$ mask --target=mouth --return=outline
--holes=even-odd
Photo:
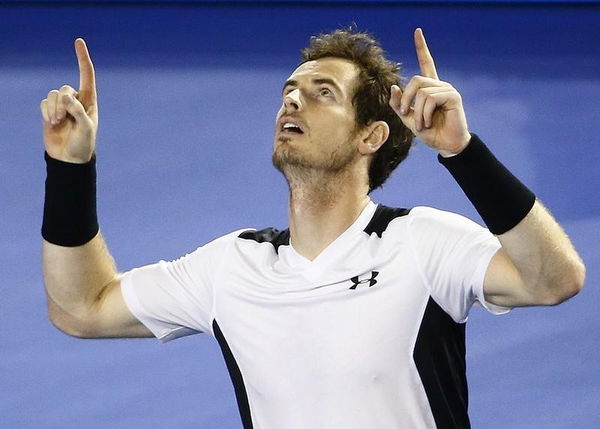
[[[284,135],[300,135],[304,134],[304,130],[298,120],[290,117],[282,117],[278,122],[278,126],[279,124],[278,130],[279,134]]]
[[[285,133],[300,134],[304,134],[304,133],[300,127],[294,124],[290,123],[285,123],[281,128],[280,132]]]

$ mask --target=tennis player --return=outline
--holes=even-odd
[[[465,324],[470,308],[477,303],[496,315],[521,306],[557,305],[581,290],[586,269],[565,233],[533,193],[498,161],[478,136],[469,131],[459,92],[449,83],[440,80],[421,29],[413,34],[421,73],[403,85],[397,64],[386,59],[378,43],[371,36],[348,29],[312,37],[300,64],[282,84],[282,105],[276,117],[273,163],[289,183],[289,228],[243,229],[226,234],[175,261],[157,263],[119,274],[100,232],[96,215],[95,140],[99,120],[94,69],[84,40],[74,41],[80,72],[79,90],[66,85],[52,92],[41,102],[47,170],[43,227],[43,265],[50,320],[62,331],[76,337],[155,337],[164,342],[201,331],[214,336],[220,345],[233,382],[244,428],[270,429],[359,428],[469,428],[465,354]],[[481,215],[485,228],[459,215],[427,207],[395,208],[375,203],[369,196],[407,155],[414,135],[431,148]]]

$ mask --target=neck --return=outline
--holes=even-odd
[[[312,261],[331,243],[347,229],[358,217],[370,200],[368,196],[368,184],[351,170],[316,174],[312,171],[301,178],[293,179],[288,176],[290,190],[289,213],[289,223],[291,238],[295,251]]]

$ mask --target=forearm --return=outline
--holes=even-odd
[[[118,279],[118,274],[113,259],[108,250],[102,235],[98,233],[92,240],[81,246],[69,247],[59,246],[43,240],[42,258],[44,279],[48,301],[49,317],[58,328],[72,335],[79,335],[86,330],[94,312],[98,310],[103,292],[110,283]]]
[[[96,209],[96,178],[95,157],[84,163],[73,163],[55,159],[46,155],[47,170],[46,189],[42,229],[43,243],[43,263],[44,277],[48,299],[49,317],[58,328],[71,335],[82,336],[93,322],[93,316],[101,302],[102,291],[118,276],[114,262],[99,231]]]
[[[503,306],[554,305],[566,300],[581,289],[585,275],[585,268],[568,238],[560,226],[536,198],[534,194],[500,163],[474,135],[466,150],[450,159],[438,158],[448,169],[478,211],[491,232],[499,238],[503,248],[493,257],[486,273],[484,284],[486,299],[491,303]]]
[[[120,277],[116,270],[114,262],[99,231],[96,209],[96,185],[95,152],[98,123],[98,110],[94,68],[84,39],[76,39],[75,46],[80,74],[80,89],[76,90],[68,85],[63,85],[57,90],[51,90],[40,104],[43,121],[43,131],[47,168],[46,191],[42,229],[43,243],[43,268],[50,320],[60,329],[68,334],[79,337],[147,337],[153,335],[129,312],[121,293]]]
[[[551,305],[560,303],[574,295],[582,288],[585,276],[585,266],[565,232],[548,211],[538,200],[524,219],[513,228],[503,234],[498,235],[502,248],[518,272],[525,294],[531,297],[533,303]]]

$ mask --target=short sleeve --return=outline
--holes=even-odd
[[[160,341],[165,342],[184,336],[200,332],[211,332],[213,306],[213,292],[216,277],[229,246],[239,233],[235,232],[217,239],[174,261],[163,261],[150,265],[134,269],[122,275],[121,284],[122,295],[127,306],[134,316],[147,327]]]
[[[486,229],[461,215],[425,207],[417,207],[411,210],[409,231],[418,263],[429,287],[433,298],[458,324],[466,321],[470,309],[476,302],[494,314],[503,314],[511,309],[499,307],[485,301],[483,286],[488,265],[501,246],[497,238]]]

